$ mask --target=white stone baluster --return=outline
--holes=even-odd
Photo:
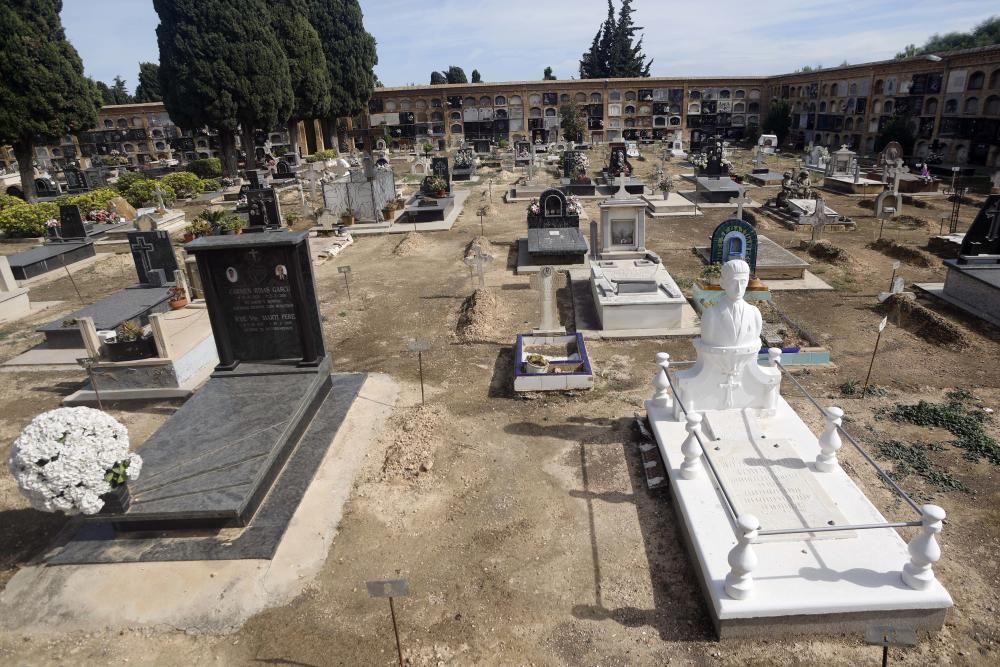
[[[751,544],[757,539],[760,526],[759,520],[755,516],[748,514],[742,514],[737,519],[737,545],[729,552],[728,561],[732,570],[726,575],[725,591],[732,599],[746,599],[752,595],[754,583],[751,573],[757,566],[758,560]]]
[[[701,465],[702,448],[698,440],[701,435],[702,414],[695,412],[688,412],[686,416],[686,424],[687,436],[682,444],[681,449],[684,459],[680,466],[680,476],[684,479],[693,479],[698,476]]]
[[[782,357],[782,352],[781,348],[773,347],[768,348],[768,357],[770,366],[777,369]]]
[[[838,407],[830,407],[824,410],[824,415],[826,422],[826,426],[819,439],[820,452],[815,463],[816,470],[823,472],[831,472],[840,467],[837,454],[842,446],[842,441],[838,430],[841,425],[844,412]]]
[[[903,567],[902,576],[903,582],[915,590],[924,590],[931,586],[936,579],[933,570],[933,564],[940,559],[941,551],[935,536],[941,532],[946,514],[942,508],[935,505],[928,504],[921,507],[922,517],[922,528],[920,533],[909,543],[908,548],[910,559]]]
[[[669,409],[673,407],[669,381],[667,376],[667,372],[669,365],[669,354],[662,352],[655,355],[658,370],[654,378],[653,384],[656,389],[653,396],[652,401],[655,406]]]

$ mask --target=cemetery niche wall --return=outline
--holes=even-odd
[[[518,240],[518,273],[531,273],[546,265],[565,266],[586,266],[588,247],[586,239],[580,228],[580,222],[583,209],[579,202],[567,196],[559,189],[549,188],[536,200],[529,204],[527,214],[527,237]]]
[[[724,263],[720,276],[725,296],[703,314],[701,336],[694,341],[697,363],[675,372],[668,354],[658,354],[653,398],[644,405],[672,492],[671,500],[719,638],[784,636],[801,633],[863,632],[873,624],[922,630],[939,630],[953,601],[932,570],[940,554],[935,538],[946,515],[939,506],[910,504],[920,518],[903,523],[918,529],[909,544],[894,530],[899,524],[888,522],[839,464],[843,411],[835,407],[821,407],[826,427],[818,439],[781,394],[781,349],[771,348],[763,365],[758,360],[763,317],[758,309],[744,300],[751,268],[740,259]]]

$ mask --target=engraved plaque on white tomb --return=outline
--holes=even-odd
[[[799,455],[791,441],[776,439],[761,439],[757,441],[746,439],[726,439],[706,442],[708,455],[731,498],[737,514],[750,513],[758,518],[762,529],[792,529],[806,527],[822,527],[849,524],[836,504],[814,478],[815,473]],[[855,531],[833,531],[809,534],[805,533],[759,537],[760,541],[796,541],[806,539],[843,539],[856,537]]]

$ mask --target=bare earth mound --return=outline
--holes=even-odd
[[[483,236],[477,236],[467,244],[464,256],[468,258],[478,254],[483,255],[491,259],[495,259],[497,255],[493,246],[487,237]]]
[[[893,294],[877,307],[878,311],[889,316],[894,323],[933,344],[960,349],[967,347],[968,343],[960,328],[917,302],[913,294]]]
[[[897,243],[896,241],[886,238],[881,238],[868,245],[869,247],[886,255],[905,262],[912,265],[926,268],[934,266],[937,262],[936,258],[925,252],[916,248]]]
[[[392,417],[386,434],[387,444],[380,477],[382,482],[406,479],[414,479],[430,471],[433,466],[433,455],[439,443],[438,436],[439,427],[443,419],[444,412],[441,406],[420,405],[399,411]]]
[[[813,243],[804,241],[803,244],[809,255],[819,260],[834,263],[840,263],[847,262],[850,258],[847,252],[843,249],[826,240],[820,240]]]
[[[504,335],[504,330],[501,325],[505,317],[505,312],[496,292],[488,288],[479,288],[474,293],[464,300],[460,310],[456,330],[456,338],[463,343],[490,342],[497,340]]]
[[[427,249],[427,243],[419,233],[415,232],[408,232],[391,253],[396,256],[405,257],[423,254]]]

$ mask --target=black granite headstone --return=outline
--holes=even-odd
[[[69,167],[63,170],[67,185],[67,189],[71,192],[84,191],[89,189],[88,181],[84,172],[77,168],[73,167]]]
[[[163,271],[168,282],[173,282],[174,273],[179,268],[169,234],[165,231],[152,231],[148,232],[134,231],[127,234],[129,245],[135,265],[139,284],[158,284],[158,280],[151,278],[150,272],[158,269]]]
[[[232,370],[242,362],[295,362],[301,366],[318,366],[326,356],[308,242],[308,232],[281,231],[247,235],[202,237],[186,245],[185,249],[196,256],[220,360],[218,370]]]
[[[64,239],[86,239],[88,236],[88,232],[78,205],[60,205],[60,236]]]
[[[705,155],[707,160],[707,165],[702,173],[706,176],[713,177],[720,177],[729,171],[722,166],[723,154],[723,149],[721,141],[716,139],[706,140],[703,149]]]
[[[1000,195],[990,195],[985,202],[973,223],[965,235],[961,248],[960,255],[967,257],[983,255],[1000,255]]]
[[[448,184],[448,191],[451,192],[451,178],[449,168],[448,159],[445,157],[433,157],[431,160],[431,175],[438,176],[444,178]]]
[[[280,204],[276,193],[272,187],[264,189],[252,189],[247,192],[247,198],[249,221],[249,227],[261,228],[265,227],[276,229],[280,227],[282,223]]]
[[[627,148],[624,143],[620,143],[616,142],[611,144],[609,149],[610,151],[609,157],[608,174],[611,178],[617,178],[622,175],[631,176],[633,172],[632,166],[627,157]]]
[[[576,165],[576,151],[568,150],[563,153],[563,178],[575,178],[574,170]]]

